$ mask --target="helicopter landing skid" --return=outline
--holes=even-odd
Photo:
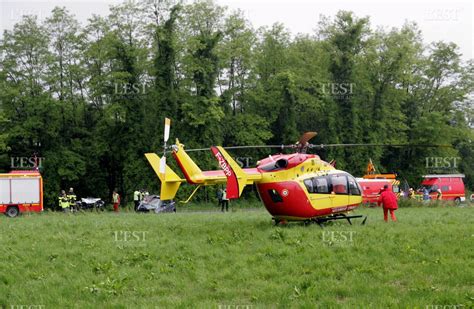
[[[337,220],[346,219],[351,226],[352,224],[351,219],[360,218],[364,218],[361,224],[361,225],[365,225],[367,218],[367,216],[359,215],[351,215],[349,216],[345,214],[337,214],[326,217],[318,218],[314,218],[309,221],[315,223],[316,223],[322,228],[324,227],[323,223],[330,221]]]
[[[313,218],[306,220],[303,221],[304,225],[308,225],[312,223],[316,223],[317,224],[322,228],[324,227],[324,223],[329,221],[338,220],[344,219],[347,220],[350,225],[352,225],[352,223],[351,219],[360,218],[364,218],[361,224],[361,225],[365,225],[365,224],[367,220],[367,216],[359,215],[351,215],[349,216],[345,214],[336,214],[325,217]],[[271,218],[275,221],[274,222],[275,225],[284,224],[288,223],[286,220],[282,219]]]

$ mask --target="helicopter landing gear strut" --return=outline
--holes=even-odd
[[[287,220],[283,219],[272,218],[273,222],[274,220],[274,225],[277,226],[281,224],[281,225],[285,225],[289,222]]]
[[[321,227],[323,227],[323,224],[326,222],[335,220],[346,219],[351,226],[352,224],[351,219],[360,218],[364,218],[361,224],[361,225],[365,225],[367,218],[367,216],[359,215],[351,215],[349,216],[345,214],[335,214],[327,217],[318,218],[314,218],[310,220],[315,223],[316,223]]]
[[[364,218],[361,224],[361,225],[365,225],[366,222],[368,217],[367,216],[359,215],[349,215],[351,216],[344,214],[334,214],[326,217],[322,217],[312,218],[302,221],[305,227],[312,223],[316,223],[317,224],[322,228],[324,227],[324,223],[329,221],[345,219],[351,225],[353,224],[352,223],[351,219],[360,218]],[[272,218],[273,221],[275,226],[281,225],[285,225],[289,222],[287,220],[283,219],[276,218]]]

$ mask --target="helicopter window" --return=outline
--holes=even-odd
[[[361,195],[361,191],[359,186],[353,177],[348,177],[349,189],[351,195]]]
[[[337,194],[348,194],[347,181],[347,179],[345,175],[335,175],[331,176],[331,181],[333,189],[333,192]]]
[[[328,179],[324,176],[320,177],[317,177],[313,178],[313,193],[325,193],[325,194],[329,193]]]
[[[271,198],[274,203],[283,202],[283,200],[281,196],[278,192],[278,191],[274,189],[272,189],[268,190],[268,191]]]
[[[313,183],[312,179],[307,179],[303,181],[305,182],[304,183],[307,189],[307,190],[309,193],[313,193]]]

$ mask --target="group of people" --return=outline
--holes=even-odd
[[[61,190],[61,192],[59,198],[59,207],[63,212],[70,211],[78,210],[76,205],[77,197],[75,193],[74,194],[74,190],[71,186],[68,193],[66,194],[65,190]]]
[[[79,208],[76,202],[77,202],[77,196],[74,192],[74,188],[73,190],[72,186],[67,194],[65,190],[61,190],[61,192],[58,198],[58,205],[60,209],[64,212],[71,211],[77,211],[80,209]],[[116,188],[113,192],[112,197],[113,208],[115,212],[119,211],[120,200],[120,196],[117,189]]]
[[[70,188],[68,193],[64,190],[62,190],[58,198],[58,205],[60,209],[64,212],[71,211],[78,211],[77,201],[77,197],[75,193],[73,188]],[[144,189],[134,191],[134,197],[135,211],[137,211],[138,206],[145,197],[149,195],[148,191]],[[121,198],[119,193],[117,189],[115,189],[112,194],[112,199],[113,209],[115,212],[119,212],[119,206],[121,202]]]
[[[139,206],[141,201],[144,200],[145,197],[149,195],[149,193],[147,190],[143,189],[139,190],[135,190],[133,194],[134,206],[134,210],[137,211],[138,211],[138,206]]]
[[[422,194],[422,200],[425,201],[430,201],[432,198],[430,194],[431,191],[426,187],[424,187],[420,190]],[[413,188],[409,188],[408,192],[403,194],[402,195],[402,196],[406,196],[409,199],[415,199],[416,197],[416,193],[414,189]],[[437,188],[436,191],[437,195],[436,196],[436,200],[442,200],[442,193],[441,189]]]

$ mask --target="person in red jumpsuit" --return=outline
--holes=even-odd
[[[120,199],[120,195],[118,193],[116,188],[113,192],[112,199],[113,204],[113,208],[115,212],[119,212]]]
[[[378,200],[378,205],[383,204],[384,217],[384,221],[388,222],[388,213],[390,210],[390,213],[392,221],[397,221],[394,211],[399,208],[398,207],[397,198],[395,194],[391,191],[388,189],[388,185],[384,185],[384,186],[383,190],[382,190]]]

